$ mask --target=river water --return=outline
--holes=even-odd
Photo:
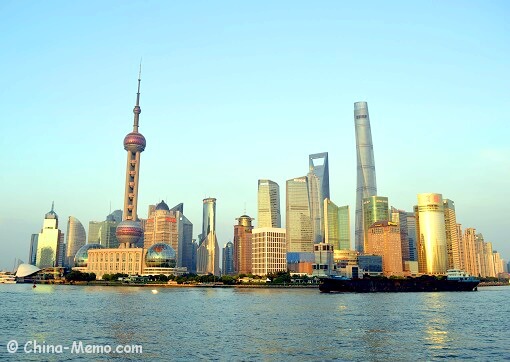
[[[465,360],[487,361],[510,360],[510,287],[485,287],[476,292],[342,294],[322,294],[316,289],[161,288],[39,285],[35,289],[29,284],[0,285],[0,359],[47,361],[78,360],[249,360],[321,360],[360,361]],[[142,354],[84,353],[84,349],[72,348],[78,346],[122,346],[121,352],[129,352],[132,345],[142,345]],[[8,353],[7,348],[10,340],[17,340],[17,353]]]

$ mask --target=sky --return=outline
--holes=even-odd
[[[122,144],[124,136],[131,131],[140,58],[142,63],[140,131],[148,142],[141,158],[138,216],[147,217],[147,207],[164,199],[170,207],[183,201],[185,215],[194,225],[195,238],[202,227],[202,198],[216,197],[218,241],[221,247],[233,238],[234,219],[245,213],[257,218],[257,179],[268,178],[280,184],[281,208],[285,216],[285,181],[308,173],[308,154],[329,152],[331,199],[338,205],[351,205],[352,228],[354,224],[356,165],[353,102],[367,101],[369,107],[379,195],[388,197],[391,205],[411,212],[418,193],[436,192],[456,202],[457,222],[481,232],[506,261],[510,260],[510,239],[508,235],[510,162],[509,92],[510,76],[510,4],[506,1],[277,1],[182,1],[67,1],[25,2],[1,0],[0,41],[2,45],[0,104],[2,111],[1,154],[0,269],[12,270],[15,258],[27,261],[31,234],[40,232],[44,216],[54,200],[61,230],[66,233],[68,216],[78,217],[88,231],[89,220],[102,221],[111,210],[123,207],[126,154]]]

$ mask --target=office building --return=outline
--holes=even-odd
[[[292,252],[308,252],[313,253],[313,233],[308,190],[308,181],[306,176],[297,178],[286,181],[286,223],[287,251]]]
[[[259,228],[264,227],[280,228],[281,226],[280,199],[279,186],[276,182],[266,179],[260,179],[258,182],[258,224],[257,222]]]
[[[216,198],[207,198],[203,200],[203,219],[201,239],[197,252],[197,272],[200,274],[211,274],[219,276],[220,274],[219,261],[219,248],[216,235]]]
[[[419,273],[430,274],[445,274],[448,266],[444,212],[443,199],[441,194],[433,193],[423,193],[418,195],[418,204],[415,208],[417,211],[416,221],[417,225],[418,244],[419,268]]]
[[[457,227],[456,215],[455,210],[455,205],[453,201],[448,199],[443,199],[444,212],[445,224],[446,240],[448,259],[448,269],[461,269],[459,245],[460,243]]]
[[[225,246],[223,249],[222,258],[222,274],[225,275],[233,275],[235,274],[234,265],[234,245],[233,243],[229,241]]]
[[[253,237],[252,272],[255,275],[265,276],[269,273],[275,273],[279,271],[287,271],[286,249],[286,230],[281,228],[254,228],[252,231]]]
[[[339,207],[328,198],[324,199],[324,242],[333,245],[335,250],[345,250],[350,249],[350,226],[349,207],[345,206]]]
[[[307,176],[308,180],[308,186],[310,210],[310,215],[312,222],[313,243],[322,243],[324,240],[324,198],[330,199],[329,180],[328,152],[309,155],[309,172]]]
[[[252,232],[253,228],[252,223],[253,219],[247,215],[243,215],[237,218],[238,224],[234,226],[234,258],[233,256],[234,264],[234,269],[237,274],[252,274]]]
[[[372,226],[373,223],[377,222],[386,221],[390,221],[388,198],[380,196],[372,196],[367,198],[363,199],[363,213],[364,231],[365,235],[364,238],[364,242],[366,242],[368,232],[368,228]]]
[[[416,246],[416,240],[417,236],[416,231],[416,220],[415,213],[413,212],[408,212],[406,216],[407,231],[407,235],[409,246],[409,261],[418,261]]]
[[[29,264],[35,266],[36,262],[37,254],[37,244],[38,234],[32,234],[31,237],[29,255]]]
[[[65,267],[72,267],[74,263],[74,257],[76,253],[82,246],[86,244],[86,233],[84,228],[81,222],[76,218],[72,216],[69,216],[67,225],[66,242],[66,254]]]
[[[383,274],[387,276],[399,276],[403,275],[403,264],[400,229],[398,223],[390,221],[374,222],[371,227],[369,227],[365,244],[365,254],[378,255],[382,257],[382,266]]]
[[[354,105],[354,114],[357,158],[357,174],[356,197],[355,232],[355,250],[363,253],[365,231],[363,217],[363,199],[377,195],[376,176],[374,154],[367,102],[356,102]]]
[[[64,266],[58,262],[63,259],[62,252],[62,232],[58,228],[58,216],[54,210],[54,203],[50,211],[46,214],[43,223],[43,227],[37,238],[37,253],[35,266],[41,269],[52,267]]]

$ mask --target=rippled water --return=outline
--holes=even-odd
[[[468,360],[510,360],[509,329],[510,301],[510,287],[493,287],[479,288],[479,292],[363,294],[320,294],[317,289],[259,289],[159,288],[157,294],[151,293],[151,288],[133,287],[103,287],[38,285],[34,290],[29,284],[0,285],[0,359],[47,360],[103,360],[111,358],[138,360],[332,360],[358,361]],[[143,355],[78,355],[69,353],[37,355],[21,353],[7,354],[7,341],[18,340],[22,350],[24,342],[35,340],[39,343],[69,346],[76,340],[86,344],[110,345],[129,344],[143,345]]]

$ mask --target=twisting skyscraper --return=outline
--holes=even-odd
[[[127,165],[126,170],[125,193],[123,220],[117,227],[116,234],[120,247],[129,248],[135,246],[138,241],[144,234],[137,216],[138,189],[141,151],[142,153],[146,146],[146,141],[144,136],[138,132],[139,124],[139,117],[141,110],[139,103],[140,99],[141,65],[138,80],[138,87],[135,107],[133,108],[134,118],[133,131],[125,136],[124,141],[124,148],[127,152]]]
[[[320,243],[324,241],[324,198],[330,199],[329,180],[328,152],[309,155],[309,167],[308,180],[311,220],[312,218],[313,240],[314,243]]]
[[[355,229],[355,247],[357,252],[363,252],[364,238],[363,209],[363,199],[377,195],[376,178],[374,155],[373,148],[368,107],[366,102],[356,102],[354,105],[354,114],[357,156],[357,177],[356,200]]]

